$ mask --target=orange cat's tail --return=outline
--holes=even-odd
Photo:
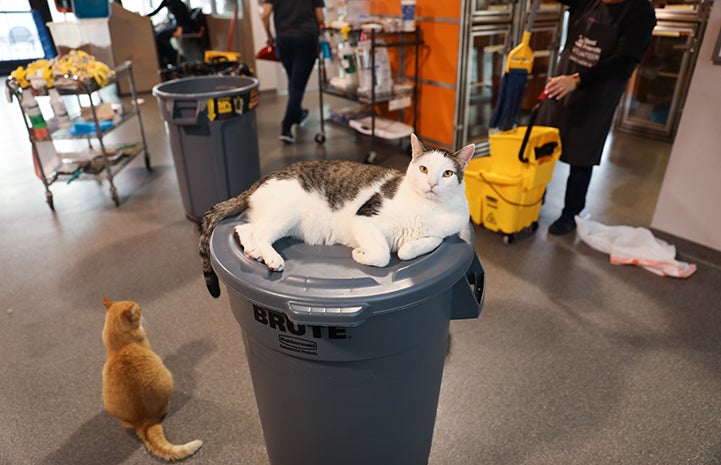
[[[145,445],[149,452],[158,457],[167,460],[178,460],[183,459],[195,453],[204,443],[200,440],[195,440],[182,445],[174,445],[168,442],[164,435],[162,425],[158,423],[150,426],[144,426],[136,429],[137,434]]]

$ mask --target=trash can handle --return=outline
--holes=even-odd
[[[288,302],[287,306],[289,313],[288,318],[295,323],[300,324],[324,326],[329,326],[350,327],[357,326],[364,322],[367,318],[366,311],[369,307],[364,304],[355,306],[345,307],[332,306],[320,304],[310,304],[295,302]]]
[[[451,309],[451,319],[455,320],[460,319],[470,319],[477,318],[481,311],[485,296],[484,278],[485,274],[481,264],[476,254],[474,254],[473,260],[466,274],[454,285],[453,290]]]
[[[173,105],[170,111],[170,116],[169,120],[176,125],[197,125],[199,115],[204,108],[199,99],[175,99],[169,102]]]

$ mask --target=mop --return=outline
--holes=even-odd
[[[523,34],[521,43],[509,52],[507,59],[505,73],[502,79],[499,98],[489,122],[489,127],[504,131],[511,129],[517,125],[520,112],[520,108],[529,74],[533,66],[534,56],[530,44],[531,32],[540,0],[534,0],[526,29]]]

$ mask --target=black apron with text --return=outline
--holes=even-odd
[[[600,164],[604,143],[611,125],[616,107],[624,91],[628,76],[623,75],[611,77],[591,85],[582,85],[560,100],[549,99],[541,106],[537,124],[559,128],[562,144],[561,160],[576,166],[588,166]],[[558,75],[567,75],[593,68],[599,60],[610,54],[617,41],[618,33],[618,19],[623,18],[626,7],[615,21],[609,14],[608,7],[599,0],[595,0],[588,3],[585,8],[572,16],[569,21],[566,45],[559,61]],[[625,0],[627,4],[633,0]]]

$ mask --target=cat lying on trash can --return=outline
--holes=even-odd
[[[274,242],[284,237],[293,237],[312,245],[342,244],[352,248],[352,258],[360,264],[381,267],[389,264],[391,252],[396,252],[400,260],[409,260],[430,252],[439,246],[444,238],[460,232],[470,219],[463,174],[475,151],[475,144],[468,145],[453,154],[441,149],[427,149],[413,133],[411,139],[412,159],[405,173],[394,169],[342,160],[327,160],[300,162],[265,176],[240,195],[217,204],[205,214],[202,222],[199,249],[206,285],[213,298],[220,295],[218,279],[212,268],[209,248],[212,231],[224,218],[247,211],[247,222],[236,226],[235,231],[246,256],[264,263],[272,271],[283,271],[284,260],[273,247]]]

